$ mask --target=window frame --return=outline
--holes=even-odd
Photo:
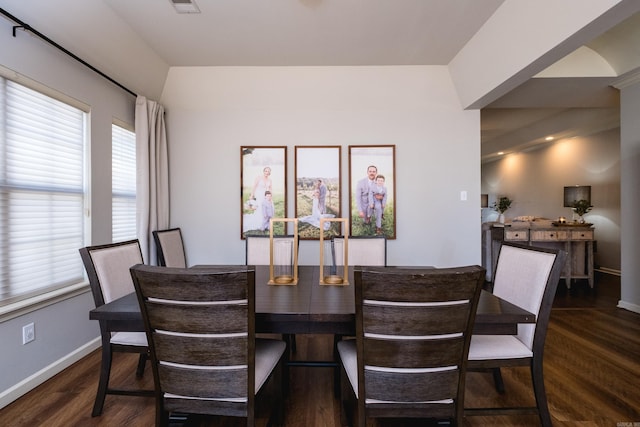
[[[82,216],[83,220],[82,229],[82,236],[83,244],[90,240],[90,213],[89,209],[90,201],[89,170],[90,164],[89,160],[90,150],[90,107],[86,104],[5,67],[0,64],[0,78],[17,84],[81,111],[83,120],[82,175]],[[90,291],[86,275],[83,273],[79,280],[57,287],[45,286],[36,293],[30,293],[0,303],[0,323],[23,315],[73,297],[86,293]],[[77,262],[81,265],[80,257]]]

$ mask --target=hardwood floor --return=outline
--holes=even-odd
[[[583,282],[574,283],[569,292],[561,282],[555,301],[550,323],[545,354],[545,381],[550,409],[555,426],[612,427],[640,422],[640,315],[615,307],[620,297],[619,278],[608,275],[597,275],[596,287],[593,291]],[[112,426],[117,425],[154,426],[154,400],[144,397],[108,396],[102,416],[94,418],[90,416],[99,371],[100,355],[98,350],[0,411],[0,426]],[[339,401],[333,397],[332,369],[326,368],[307,368],[293,367],[291,371],[290,393],[286,401],[285,422],[287,427],[336,427],[340,425]],[[467,375],[467,403],[479,406],[533,402],[528,371],[522,367],[502,371],[507,393],[501,396],[495,392],[491,375],[473,372]],[[297,338],[297,358],[327,360],[331,355],[332,336],[298,334]],[[149,369],[140,381],[135,378],[136,355],[119,355],[114,365],[115,382],[132,386],[152,387],[152,375]],[[491,417],[467,417],[462,425],[467,427],[484,426],[539,426],[537,415]],[[190,420],[188,426],[239,426],[244,424],[236,419],[208,418]],[[425,426],[424,421],[402,420],[369,420],[368,427]],[[267,424],[263,416],[259,425]]]

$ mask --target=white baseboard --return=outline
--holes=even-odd
[[[621,308],[640,314],[640,305],[620,300],[618,303],[617,307]]]
[[[12,387],[0,393],[0,409],[3,408],[70,366],[101,346],[101,338],[98,337],[67,355],[49,365],[18,383]]]

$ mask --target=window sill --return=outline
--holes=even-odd
[[[4,322],[9,320],[29,313],[59,302],[91,291],[88,282],[83,282],[46,293],[27,299],[0,307],[0,323]]]

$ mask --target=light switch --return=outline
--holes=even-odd
[[[460,192],[460,200],[462,201],[466,201],[467,199],[467,191],[464,191],[464,190]]]

